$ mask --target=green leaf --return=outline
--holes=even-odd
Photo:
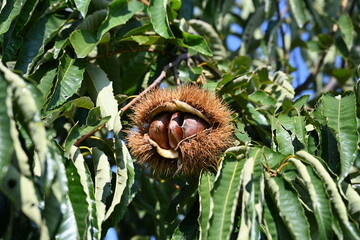
[[[279,71],[274,74],[274,76],[272,80],[273,84],[268,84],[264,90],[268,92],[271,92],[274,98],[278,100],[277,101],[276,107],[280,107],[282,102],[285,98],[293,99],[295,94],[294,90],[290,82],[289,81],[289,76],[282,72]]]
[[[91,1],[92,0],[74,0],[74,2],[77,8],[81,13],[83,18],[85,18],[87,14],[88,8]]]
[[[182,39],[176,39],[179,46],[187,47],[200,53],[208,56],[212,56],[213,55],[204,38],[201,36],[190,34],[182,31]]]
[[[323,182],[314,174],[313,170],[306,167],[301,161],[294,158],[290,158],[289,161],[293,163],[297,169],[300,177],[302,178],[305,184],[306,189],[309,193],[312,205],[310,207],[314,214],[316,219],[318,231],[319,232],[317,238],[320,239],[330,239],[332,228],[331,230],[332,221],[331,217],[332,215],[330,203],[327,195],[323,186]]]
[[[353,39],[354,33],[353,35],[354,29],[354,25],[353,27],[352,21],[349,15],[345,13],[346,14],[341,14],[341,15],[338,21],[338,25],[341,32],[343,36],[344,42],[345,42],[348,49],[349,50],[352,48],[353,44]]]
[[[156,32],[161,36],[167,39],[175,37],[170,28],[168,17],[166,9],[167,9],[168,0],[152,0],[150,1],[150,5],[148,8],[148,13],[150,17],[150,20],[154,28],[155,32]]]
[[[11,97],[8,93],[8,85],[6,81],[2,72],[0,72],[0,137],[0,176],[0,182],[1,182],[6,173],[14,152],[14,148],[12,138],[10,132],[10,119],[8,113],[8,109],[10,108],[9,103],[11,103]]]
[[[88,231],[89,210],[91,210],[89,199],[87,199],[89,193],[87,188],[85,179],[83,171],[78,171],[74,164],[73,160],[69,160],[65,162],[66,166],[66,173],[68,180],[68,195],[74,212],[78,234],[81,239],[85,239]],[[75,152],[77,153],[73,153],[72,157],[76,161],[77,158],[82,159],[79,155],[79,151]]]
[[[300,0],[290,0],[289,3],[290,8],[293,15],[299,28],[302,28],[306,22],[307,20],[306,11],[305,13],[306,8],[304,2]]]
[[[274,202],[275,202],[280,215],[283,220],[293,239],[310,239],[310,227],[308,221],[305,216],[304,211],[299,200],[296,195],[288,184],[282,178],[276,177],[272,177],[267,173],[265,172],[266,186]]]
[[[357,230],[351,225],[349,221],[346,207],[338,190],[336,184],[328,172],[321,163],[320,161],[310,154],[304,151],[300,151],[295,154],[312,165],[315,172],[320,178],[322,181],[330,199],[334,210],[337,214],[337,218],[344,229],[346,235],[353,239],[359,239],[360,236]]]
[[[259,235],[259,223],[258,219],[262,219],[263,212],[262,208],[264,197],[264,183],[262,175],[263,171],[261,161],[263,158],[263,150],[260,148],[256,148],[258,149],[251,150],[247,159],[245,163],[242,175],[242,183],[241,210],[239,231],[237,239],[250,239],[257,240]]]
[[[177,228],[174,233],[171,239],[174,240],[187,240],[196,239],[198,230],[197,232],[198,224],[197,219],[199,215],[199,203],[200,202],[196,201],[191,208],[189,212]]]
[[[13,59],[16,53],[21,46],[23,42],[23,37],[21,33],[28,22],[32,14],[38,3],[38,0],[27,0],[29,1],[24,1],[25,3],[21,10],[20,14],[15,18],[7,32],[4,34],[2,46],[2,56],[3,62],[7,62]],[[11,1],[7,1],[11,7]],[[1,10],[4,11],[6,7]],[[14,6],[13,10],[17,8]]]
[[[55,142],[48,143],[48,149],[46,161],[47,165],[46,173],[44,176],[45,179],[43,183],[45,190],[45,205],[44,209],[42,213],[46,223],[46,224],[41,227],[47,228],[42,230],[42,238],[45,238],[43,234],[48,235],[47,238],[54,238],[57,232],[59,226],[63,223],[65,224],[64,219],[64,214],[66,214],[70,222],[73,220],[75,223],[75,216],[69,212],[72,212],[72,207],[67,204],[68,202],[67,194],[68,192],[68,184],[66,176],[65,169],[63,163],[64,160],[62,155],[62,151]],[[68,228],[67,234],[77,236],[77,229],[76,225]]]
[[[46,72],[46,73],[41,79],[37,87],[41,92],[43,95],[43,99],[42,97],[43,103],[43,107],[44,107],[52,88],[53,88],[53,81],[57,73],[57,69],[55,68]]]
[[[293,116],[291,117],[286,114],[280,114],[277,119],[277,120],[283,127],[291,136],[291,141],[292,141],[291,145],[293,145],[296,151],[297,150],[306,149],[307,144],[306,135],[305,122],[305,117],[303,116]],[[293,152],[290,153],[293,154]]]
[[[92,32],[97,32],[99,28],[105,19],[106,19],[108,11],[105,9],[100,9],[90,14],[78,25],[77,29]]]
[[[112,201],[109,207],[106,212],[105,219],[113,224],[117,224],[123,216],[126,210],[126,208],[132,197],[131,194],[131,188],[134,182],[134,170],[133,161],[125,144],[122,140],[116,140],[115,144],[115,148],[116,158],[115,157],[116,165],[116,173],[115,188]]]
[[[26,1],[27,0],[8,0],[5,2],[5,6],[1,6],[0,17],[0,35],[8,31],[9,28],[13,21],[19,14]]]
[[[41,226],[42,220],[40,209],[40,205],[35,186],[32,180],[24,176],[13,166],[9,165],[6,175],[1,183],[0,188],[1,192],[13,203],[16,208],[21,210],[25,215],[39,227]]]
[[[90,98],[86,96],[83,96],[67,102],[59,108],[55,110],[48,112],[45,113],[48,114],[44,120],[45,125],[49,126],[52,123],[57,119],[63,116],[65,116],[69,118],[72,118],[77,108],[82,108],[90,110],[90,109],[94,108],[94,105]]]
[[[210,24],[198,19],[190,19],[188,23],[190,24],[199,35],[204,37],[207,41],[208,39],[209,46],[212,52],[213,52],[213,56],[214,60],[221,60],[226,58],[227,57],[227,53],[222,41],[219,35],[216,31]]]
[[[293,106],[298,109],[301,109],[306,103],[310,97],[310,95],[304,95],[300,97],[294,102]]]
[[[134,41],[140,45],[146,45],[159,44],[163,43],[165,39],[160,36],[148,36],[138,35],[134,35],[126,38],[122,38],[121,41]]]
[[[276,149],[272,150],[277,150],[283,154],[286,155],[292,155],[294,152],[294,148],[292,144],[292,140],[293,140],[290,134],[276,117],[272,117],[272,131],[274,134],[273,138],[276,140],[276,145],[277,143]]]
[[[36,61],[44,52],[45,46],[52,38],[56,36],[64,24],[67,19],[60,18],[55,14],[47,14],[40,18],[33,26],[28,32],[24,40],[24,43],[20,49],[19,56],[16,62],[15,69],[19,70],[25,73],[30,73],[31,68],[35,65]]]
[[[245,161],[241,159],[237,160],[234,155],[226,154],[223,160],[223,166],[220,174],[218,178],[215,183],[212,193],[213,203],[214,203],[213,214],[210,224],[211,224],[208,233],[208,239],[229,239],[233,226],[236,207],[238,199],[238,195],[240,190],[240,184],[241,174]]]
[[[262,24],[265,18],[264,6],[259,6],[254,13],[250,16],[244,29],[244,31],[242,37],[243,43],[240,48],[239,53],[239,55],[246,55],[247,52],[250,52],[250,46],[251,44],[254,40],[254,33],[258,27]]]
[[[264,91],[260,90],[257,91],[253,93],[248,96],[250,100],[251,100],[262,105],[275,105],[276,103],[276,99],[275,99]]]
[[[89,112],[86,125],[80,127],[77,123],[71,128],[67,137],[64,144],[65,152],[65,156],[69,156],[68,155],[72,146],[77,140],[86,135],[97,130],[104,125],[109,121],[110,117],[107,117],[100,119],[100,110],[97,106],[97,108],[94,108]]]
[[[118,105],[113,92],[113,87],[112,82],[110,82],[105,72],[100,68],[93,64],[88,64],[86,69],[88,73],[90,81],[94,89],[94,93],[93,94],[96,99],[96,106],[100,107],[101,115],[103,117],[110,116],[110,120],[108,121],[106,125],[109,130],[114,130],[116,136],[120,131],[122,127],[121,125],[120,118],[118,111]]]
[[[214,204],[213,206],[213,201],[210,194],[214,184],[215,176],[215,175],[206,172],[202,172],[198,187],[200,207],[200,211],[198,220],[199,224],[199,233],[200,231],[199,239],[207,239],[208,231],[210,227],[210,219],[212,215]]]
[[[356,128],[353,127],[357,125],[356,121],[356,103],[355,94],[352,92],[348,92],[342,96],[340,95],[335,97],[329,94],[324,94],[321,98],[324,104],[323,113],[327,120],[328,125],[333,132],[337,141],[338,148],[340,155],[340,159],[341,167],[340,171],[339,182],[341,182],[347,175],[351,166],[352,166],[355,160],[356,156],[358,140],[358,134]]]
[[[132,0],[128,2],[127,0],[115,0],[109,4],[109,10],[107,18],[104,21],[101,25],[98,31],[97,39],[99,40],[104,34],[112,28],[118,26],[125,24],[134,14],[142,10],[143,9],[143,5],[140,1]]]
[[[340,185],[341,189],[347,200],[348,204],[348,211],[353,220],[358,223],[359,221],[360,223],[360,197],[357,191],[353,189],[352,185],[347,183],[344,181],[340,183]]]
[[[107,156],[101,151],[96,148],[92,148],[92,154],[94,163],[95,179],[95,197],[97,209],[97,220],[100,224],[104,221],[106,209],[106,200],[107,194],[110,190],[111,178],[111,170],[109,162]],[[101,227],[99,230],[101,231]]]
[[[278,234],[277,230],[276,225],[280,223],[280,221],[276,221],[272,215],[268,205],[267,201],[264,201],[263,212],[263,223],[261,226],[262,230],[265,234],[268,239],[270,240],[274,239],[278,239]],[[274,207],[276,206],[271,206]]]
[[[79,239],[78,228],[76,223],[76,219],[75,219],[73,206],[72,206],[70,201],[68,197],[62,204],[63,211],[63,215],[61,223],[59,227],[58,228],[55,238],[57,240],[78,239]],[[84,206],[82,204],[81,208]]]
[[[74,31],[71,34],[69,39],[76,53],[79,58],[84,58],[96,47],[99,42],[97,38],[95,33],[86,30],[78,29]]]
[[[69,196],[72,203],[74,209],[79,231],[79,236],[85,239],[89,238],[94,239],[100,239],[100,233],[99,231],[101,223],[97,222],[97,215],[96,203],[94,193],[94,183],[93,185],[91,174],[79,149],[72,145],[70,155],[72,162],[67,166],[71,168],[67,170],[67,175],[70,175],[69,180]],[[77,183],[78,185],[70,187],[71,183]],[[74,207],[79,205],[79,208]]]
[[[74,94],[77,92],[81,85],[83,78],[83,74],[85,70],[85,62],[81,60],[75,59],[77,58],[72,58],[66,54],[60,58],[60,63],[58,71],[58,75],[56,85],[52,95],[50,98],[48,106],[47,105],[47,110],[53,109],[61,105]]]
[[[16,110],[18,117],[18,121],[24,126],[30,137],[37,154],[35,164],[39,162],[41,171],[45,171],[45,155],[47,151],[46,131],[43,122],[41,121],[40,114],[33,96],[24,80],[8,69],[0,62],[0,74],[8,81],[12,94],[13,102],[11,103]],[[11,133],[14,144],[17,157],[20,164],[21,173],[30,176],[28,166],[28,159],[20,144],[16,127],[14,122],[11,123]],[[41,172],[36,172],[36,174],[41,174]],[[8,101],[7,106],[10,106]]]

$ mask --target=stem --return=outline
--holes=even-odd
[[[150,2],[146,0],[138,0],[143,3],[147,6],[151,5],[150,4]]]
[[[96,129],[85,135],[84,135],[73,144],[77,147],[78,147],[81,142],[90,136],[94,134],[94,133],[98,131],[105,126],[105,124]]]
[[[175,60],[164,66],[160,74],[156,80],[155,78],[155,81],[143,91],[135,98],[122,108],[121,109],[122,112],[126,111],[128,109],[141,98],[152,89],[156,87],[157,85],[161,83],[161,82],[166,76],[167,71],[171,68],[173,68],[177,66],[181,61],[189,58],[191,56],[187,53],[183,53],[183,54],[178,55]]]

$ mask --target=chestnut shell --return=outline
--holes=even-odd
[[[134,112],[132,116],[132,120],[134,125],[131,129],[137,129],[137,131],[129,130],[126,138],[131,154],[137,158],[139,163],[152,168],[154,174],[165,176],[171,176],[175,174],[188,176],[198,174],[203,170],[208,171],[217,170],[219,163],[219,158],[220,154],[233,144],[233,126],[231,123],[231,112],[227,106],[213,93],[201,88],[194,86],[183,86],[172,90],[157,88],[148,93],[132,108]],[[205,131],[199,131],[193,136],[180,142],[176,151],[180,153],[178,158],[172,159],[162,157],[151,143],[149,135],[149,126],[153,120],[148,118],[155,109],[172,102],[175,100],[183,102],[195,109],[205,117],[207,121],[201,119],[197,121],[205,121],[204,125],[207,125]],[[169,140],[169,147],[173,148],[177,140]],[[184,119],[187,114],[188,113],[184,113]],[[170,128],[172,123],[170,117]]]

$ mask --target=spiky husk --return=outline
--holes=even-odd
[[[233,125],[230,123],[231,119],[231,112],[223,102],[212,93],[206,90],[193,86],[186,86],[184,87],[179,87],[173,90],[165,89],[155,89],[143,97],[133,108],[134,112],[132,118],[136,127],[129,131],[127,137],[128,145],[133,155],[138,158],[138,162],[152,168],[155,174],[166,176],[175,174],[186,175],[192,175],[200,173],[201,169],[210,170],[216,170],[218,166],[218,160],[219,154],[227,149],[233,142]],[[212,124],[211,128],[199,133],[194,137],[185,140],[180,143],[179,147],[181,154],[180,160],[163,158],[157,153],[155,148],[148,142],[147,127],[151,120],[148,115],[152,110],[161,105],[174,99],[185,102],[198,110],[206,116]]]

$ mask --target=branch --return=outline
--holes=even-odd
[[[198,54],[198,55],[193,56],[194,59],[198,59],[201,63],[200,64],[208,69],[215,77],[215,78],[220,79],[223,75],[223,73],[210,64],[208,64],[207,60],[201,55]],[[203,63],[207,63],[205,64],[201,64]]]
[[[147,6],[151,5],[150,4],[150,2],[146,0],[138,0],[143,3]]]
[[[191,56],[187,53],[183,53],[183,54],[178,55],[175,60],[164,66],[160,74],[156,80],[155,78],[155,81],[143,91],[135,98],[122,108],[121,109],[122,112],[126,111],[128,109],[141,98],[152,89],[156,87],[157,85],[161,83],[161,82],[166,76],[167,71],[171,68],[176,67],[181,61],[189,58]]]
[[[326,51],[324,52],[323,52],[319,60],[315,66],[313,70],[308,76],[306,80],[302,85],[298,86],[295,90],[295,95],[297,95],[308,88],[308,84],[309,86],[311,82],[312,83],[319,72],[322,65],[324,61],[325,57],[327,53]]]
[[[103,125],[87,134],[84,135],[73,144],[77,147],[78,147],[80,143],[90,136],[94,134],[94,133],[98,131],[105,126],[105,124]]]

